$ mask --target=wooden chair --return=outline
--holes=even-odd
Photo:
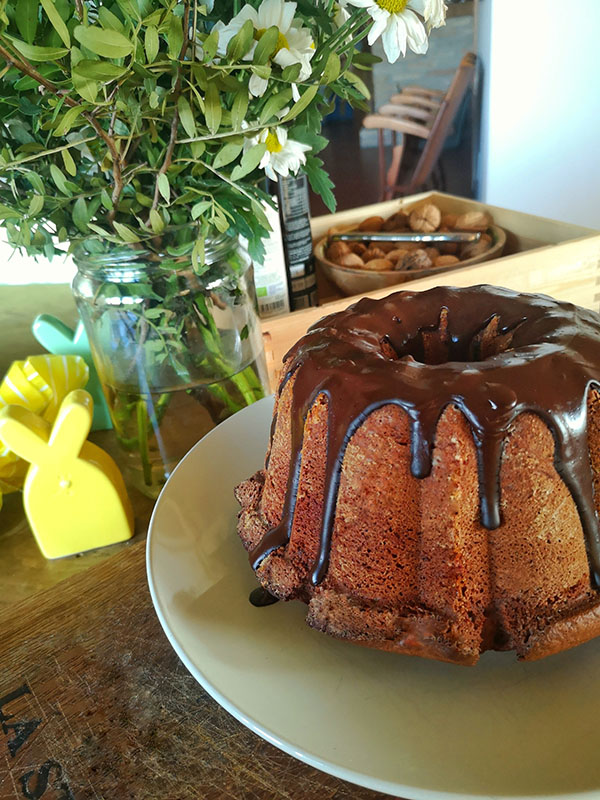
[[[414,193],[429,179],[441,153],[444,144],[474,74],[476,57],[473,53],[466,53],[461,60],[448,91],[442,92],[410,86],[394,96],[375,113],[367,115],[362,123],[365,128],[378,130],[379,170],[382,200],[387,200],[399,195]],[[423,148],[410,177],[398,183],[407,141],[411,136],[425,140]],[[384,134],[386,130],[392,131],[392,153],[390,163],[386,170]],[[402,141],[398,143],[398,133],[402,134]]]

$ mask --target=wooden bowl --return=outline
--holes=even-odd
[[[486,231],[492,238],[492,246],[485,252],[477,256],[446,266],[428,268],[417,270],[402,270],[374,271],[344,267],[328,260],[325,255],[328,237],[324,237],[315,245],[314,252],[316,260],[325,274],[340,290],[346,297],[385,288],[435,274],[445,273],[475,264],[487,261],[500,256],[506,243],[506,234],[503,229],[495,225],[491,225]],[[356,230],[357,225],[346,227],[345,230]],[[365,231],[365,240],[369,234]]]

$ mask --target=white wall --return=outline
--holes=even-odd
[[[478,45],[483,71],[481,142],[478,173],[480,198],[485,202],[594,228],[600,228],[600,0],[478,0]]]

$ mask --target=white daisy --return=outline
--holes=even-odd
[[[446,7],[443,0],[348,0],[349,4],[366,9],[374,21],[368,35],[368,42],[371,46],[381,35],[386,57],[390,63],[394,63],[400,55],[405,55],[407,45],[415,53],[426,53],[428,46],[427,32],[418,14],[424,19],[428,29],[444,25]]]
[[[307,80],[311,73],[310,63],[315,51],[314,43],[310,31],[294,19],[297,3],[284,0],[263,0],[258,10],[248,5],[244,6],[238,14],[226,25],[219,20],[215,26],[219,33],[219,55],[224,56],[229,42],[239,31],[246,21],[250,19],[255,29],[255,38],[258,39],[269,27],[276,26],[280,30],[276,51],[272,57],[273,61],[283,68],[297,63],[301,65],[299,80]],[[252,74],[249,86],[250,92],[255,96],[262,96],[267,87],[267,81]],[[244,59],[250,61],[253,57],[256,43],[255,41]]]
[[[311,151],[309,146],[288,138],[286,129],[280,126],[263,130],[258,136],[246,139],[244,146],[244,152],[259,143],[266,143],[266,151],[259,165],[270,179],[277,181],[277,174],[286,177],[291,173],[296,174],[300,168],[306,161],[306,152]]]

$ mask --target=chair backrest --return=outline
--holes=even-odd
[[[441,152],[446,138],[474,74],[476,59],[475,54],[468,52],[463,56],[448,90],[433,121],[429,135],[426,140],[422,152],[410,181],[405,189],[406,193],[412,192],[427,180]]]

